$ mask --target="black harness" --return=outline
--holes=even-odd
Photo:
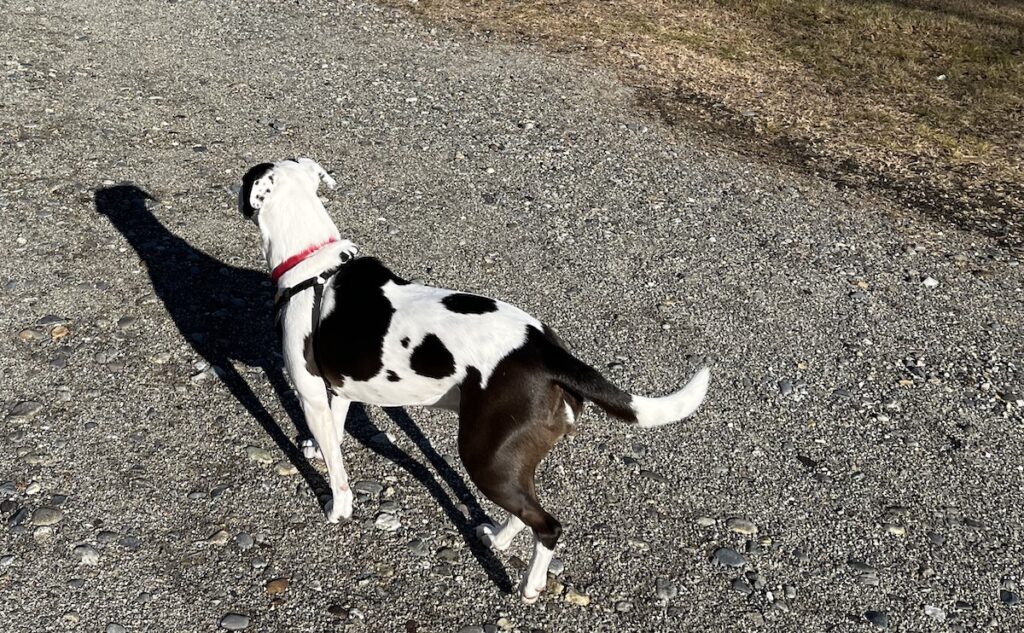
[[[317,371],[323,382],[327,395],[329,405],[334,394],[333,389],[322,368],[318,353],[318,335],[321,318],[321,310],[324,288],[328,280],[338,273],[343,265],[349,261],[349,257],[344,257],[341,265],[323,272],[314,277],[305,280],[294,286],[282,290],[275,302],[274,309],[275,322],[280,328],[280,320],[284,309],[292,297],[310,288],[314,289],[314,297],[312,313],[311,345],[313,358]]]

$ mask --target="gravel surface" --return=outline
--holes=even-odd
[[[688,136],[680,138],[633,107],[634,96],[611,78],[568,59],[425,28],[406,17],[371,5],[325,2],[78,2],[12,3],[1,12],[0,164],[0,333],[0,631],[495,631],[700,630],[915,631],[1018,630],[1024,621],[1022,274],[1019,262],[990,242]],[[304,461],[293,443],[295,405],[281,376],[269,311],[270,290],[255,230],[237,215],[232,187],[255,162],[298,154],[319,158],[343,185],[327,199],[341,232],[409,278],[504,298],[549,322],[578,354],[633,391],[654,394],[678,388],[703,363],[713,368],[706,407],[684,424],[642,433],[588,408],[579,433],[556,448],[539,472],[540,497],[566,527],[547,595],[530,608],[510,592],[531,552],[524,534],[507,553],[492,554],[476,544],[471,528],[494,508],[476,500],[455,455],[453,418],[441,412],[361,409],[352,413],[345,453],[357,497],[354,521],[332,526],[322,517],[323,465]]]

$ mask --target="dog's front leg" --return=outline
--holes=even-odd
[[[344,466],[340,443],[342,428],[336,424],[336,419],[341,419],[343,423],[348,411],[349,401],[334,397],[332,405],[323,400],[312,402],[303,398],[302,403],[308,424],[326,463],[332,496],[325,506],[325,510],[328,521],[335,523],[342,519],[350,519],[353,509],[353,494],[349,485],[347,473]]]

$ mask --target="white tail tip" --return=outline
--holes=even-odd
[[[633,396],[631,405],[637,419],[637,425],[642,428],[652,428],[679,421],[689,416],[698,408],[705,398],[710,380],[710,370],[705,367],[698,371],[685,387],[674,393],[664,397],[650,398],[639,396]]]

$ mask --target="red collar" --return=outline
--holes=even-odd
[[[338,241],[337,237],[332,237],[321,243],[314,245],[308,247],[302,251],[290,257],[274,268],[271,274],[272,281],[276,283],[283,275],[325,246]]]

